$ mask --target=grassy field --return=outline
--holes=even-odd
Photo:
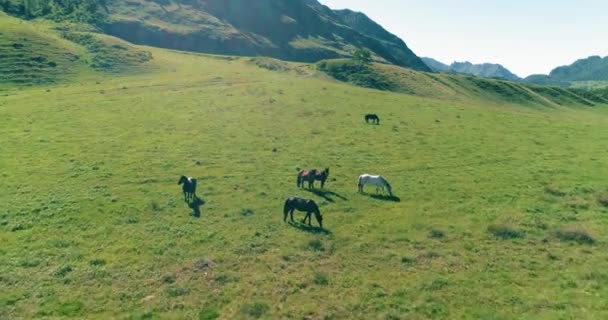
[[[0,83],[0,318],[237,319],[241,318],[378,319],[605,319],[608,315],[608,272],[603,267],[608,261],[608,197],[606,148],[608,116],[606,107],[528,107],[474,99],[442,100],[364,89],[332,81],[301,65],[279,72],[260,68],[246,59],[200,56],[146,48],[155,59],[138,75],[92,73],[69,82],[18,89]],[[283,199],[294,194],[312,198],[321,204],[326,231],[282,223]],[[363,173],[386,175],[400,201],[388,201],[356,193],[356,177]],[[331,174],[325,191],[313,193],[295,188],[295,168],[331,167]],[[183,201],[177,180],[182,173],[199,178],[198,194],[207,201],[198,219]],[[381,126],[365,125],[363,114],[377,112],[383,120]]]

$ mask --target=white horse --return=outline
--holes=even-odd
[[[393,196],[391,187],[387,180],[384,177],[377,175],[362,174],[364,175],[359,176],[358,181],[358,192],[364,192],[363,187],[367,184],[376,185],[376,192],[377,194],[380,188],[382,191],[387,190],[390,196]]]

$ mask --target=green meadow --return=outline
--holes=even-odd
[[[136,72],[104,72],[89,68],[62,81],[23,86],[8,81],[0,86],[0,319],[60,318],[89,319],[347,319],[604,319],[608,317],[608,237],[608,161],[606,155],[608,111],[604,105],[519,104],[484,98],[479,94],[450,99],[429,89],[425,97],[362,88],[336,81],[306,64],[282,63],[283,69],[252,59],[198,55],[135,47],[151,54],[152,60],[143,63]],[[282,222],[284,198],[295,195],[310,197],[320,204],[326,231]],[[399,201],[391,201],[357,192],[356,179],[362,173],[381,174],[389,180]],[[331,168],[325,190],[314,192],[296,189],[296,168]],[[184,201],[177,179],[183,174],[198,178],[197,194],[206,201],[198,219]],[[382,125],[366,125],[362,118],[365,113],[379,113]]]

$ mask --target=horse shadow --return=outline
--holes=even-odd
[[[335,192],[327,190],[319,189],[307,189],[305,190],[316,195],[331,203],[335,202],[336,201],[332,198],[335,197],[345,201],[349,199]]]
[[[401,200],[399,197],[392,195],[373,194],[371,194],[367,196],[377,200],[393,202],[401,202]]]
[[[296,229],[313,234],[327,235],[331,235],[332,233],[331,231],[318,227],[314,226],[310,226],[306,224],[298,222],[291,222],[290,220],[289,225]]]
[[[200,219],[201,213],[200,207],[204,205],[205,203],[205,201],[196,196],[195,196],[193,200],[194,201],[189,202],[188,205],[193,211],[193,216]]]

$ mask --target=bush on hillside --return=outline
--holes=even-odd
[[[362,64],[355,61],[347,60],[337,60],[335,61],[322,61],[318,63],[317,68],[321,71],[340,81],[351,83],[363,87],[387,91],[395,88],[395,85],[374,70],[373,67],[366,64]]]

